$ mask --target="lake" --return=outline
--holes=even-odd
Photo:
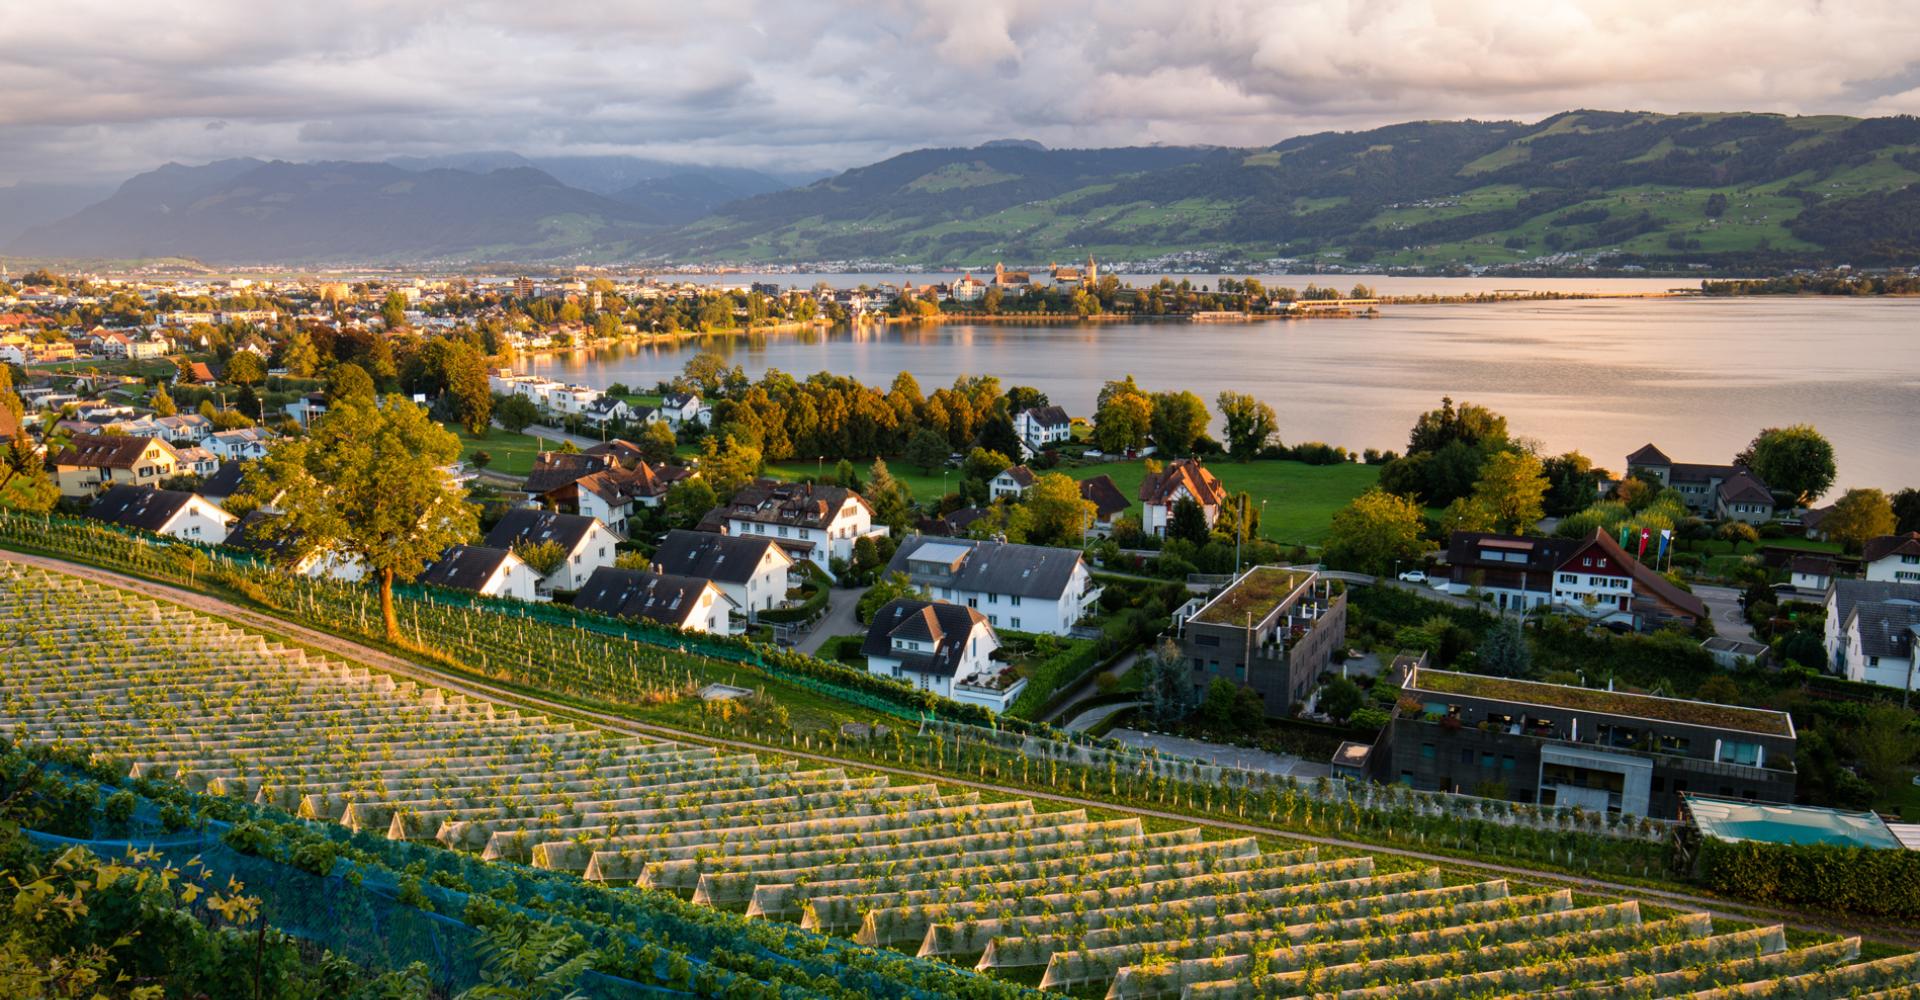
[[[1148,389],[1191,389],[1210,403],[1224,389],[1253,393],[1277,410],[1282,439],[1400,450],[1415,417],[1447,396],[1490,406],[1508,417],[1511,429],[1555,453],[1576,448],[1617,474],[1628,452],[1651,441],[1677,461],[1726,462],[1763,427],[1805,422],[1815,425],[1836,444],[1839,486],[1920,487],[1920,300],[1755,297],[1736,299],[1599,299],[1486,304],[1389,306],[1375,319],[1312,319],[1223,324],[1140,322],[1034,326],[954,323],[691,339],[671,346],[614,348],[526,359],[527,370],[598,387],[620,381],[639,388],[673,376],[698,350],[718,351],[756,377],[770,366],[801,376],[825,369],[883,387],[902,369],[913,373],[927,392],[965,374],[996,374],[1005,384],[1035,385],[1075,415],[1090,415],[1101,382],[1131,373]],[[1545,286],[1533,280],[1396,279],[1395,295]],[[1635,290],[1670,287],[1673,280],[1614,282],[1567,279],[1571,288]],[[807,276],[775,275],[786,284],[811,283]]]

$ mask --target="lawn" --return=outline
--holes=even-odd
[[[1291,461],[1259,461],[1247,463],[1211,462],[1207,466],[1231,492],[1247,491],[1253,503],[1267,502],[1261,521],[1261,536],[1283,544],[1317,545],[1325,539],[1332,515],[1376,482],[1380,467],[1357,464],[1317,466]],[[1065,470],[1079,480],[1102,474],[1109,475],[1125,496],[1136,501],[1144,471],[1141,461],[1100,463]]]
[[[943,486],[946,491],[957,490],[962,482],[959,470],[952,470],[944,480],[940,469],[936,468],[931,475],[925,474],[920,468],[909,465],[902,457],[890,457],[886,459],[890,475],[910,489],[913,501],[932,503],[943,495]],[[775,479],[794,481],[809,479],[832,479],[838,463],[836,459],[817,463],[790,459],[784,462],[767,463],[764,474]],[[862,482],[869,478],[871,461],[853,461]]]
[[[557,442],[540,439],[526,433],[514,434],[496,427],[485,438],[476,438],[457,425],[448,423],[445,428],[458,435],[461,443],[461,458],[470,462],[473,454],[478,451],[485,451],[492,457],[487,469],[522,478],[531,472],[536,452],[551,449]]]

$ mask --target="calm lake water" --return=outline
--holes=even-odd
[[[883,386],[906,369],[929,391],[965,374],[994,374],[1006,384],[1033,384],[1076,415],[1089,415],[1101,382],[1131,373],[1150,389],[1190,389],[1211,402],[1223,388],[1256,394],[1276,409],[1283,440],[1402,449],[1412,420],[1444,395],[1490,406],[1508,417],[1511,428],[1555,453],[1576,448],[1618,473],[1628,452],[1651,440],[1678,461],[1727,462],[1761,427],[1806,422],[1821,429],[1837,447],[1840,486],[1920,487],[1920,300],[1751,298],[1747,299],[1612,299],[1465,305],[1391,306],[1371,320],[1318,319],[1237,324],[1154,322],[1030,326],[953,324],[702,338],[664,347],[634,347],[531,358],[529,370],[602,388],[615,381],[643,387],[674,375],[697,350],[720,352],[756,377],[770,366],[801,376],[825,369]],[[1396,294],[1546,286],[1544,282],[1394,279]],[[1670,287],[1665,280],[1601,283],[1607,291]],[[1595,288],[1596,281],[1569,280],[1568,288]],[[810,283],[811,278],[782,275],[783,283]]]

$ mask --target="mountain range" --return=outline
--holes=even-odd
[[[1920,248],[1920,119],[1572,111],[1536,122],[1430,121],[1300,136],[1261,149],[1204,146],[1053,150],[1026,140],[913,151],[820,179],[611,156],[529,158],[501,151],[370,163],[227,160],[196,167],[169,164],[129,180],[110,196],[62,217],[15,228],[10,253],[71,257],[187,256],[217,263],[564,260],[797,263],[853,260],[946,267],[1095,257],[1132,262],[1185,253],[1225,262],[1291,261],[1376,267],[1549,266],[1585,261],[1679,270],[1914,263]]]

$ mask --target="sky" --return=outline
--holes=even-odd
[[[0,181],[113,181],[170,160],[192,164],[235,155],[313,161],[508,149],[530,155],[616,153],[791,171],[838,170],[915,148],[1019,137],[1069,147],[1170,143],[1263,146],[1297,134],[1434,118],[1535,119],[1569,108],[1875,115],[1920,112],[1920,23],[1911,0],[983,0],[210,0],[72,0],[7,6],[0,26]]]

